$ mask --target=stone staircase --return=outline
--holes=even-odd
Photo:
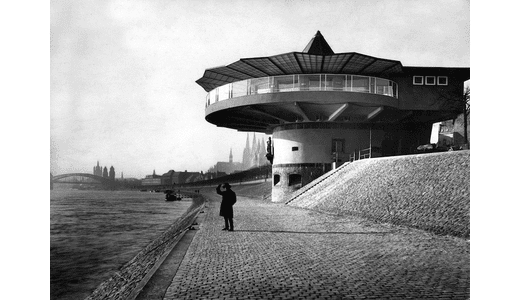
[[[339,167],[326,173],[312,181],[303,187],[294,192],[289,196],[285,202],[287,204],[297,199],[303,195],[307,196],[312,190],[321,185],[323,185],[325,180],[328,182],[333,179],[338,177],[338,174],[341,174],[341,170],[345,169],[352,162],[346,162]]]

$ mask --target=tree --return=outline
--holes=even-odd
[[[464,140],[469,150],[469,145],[467,129],[468,125],[468,119],[470,112],[470,86],[466,87],[466,88],[462,97],[462,100],[464,104],[463,119],[464,117]]]
[[[464,144],[469,148],[468,129],[468,124],[470,112],[470,88],[471,87],[467,86],[462,94],[458,93],[450,92],[449,93],[442,91],[439,94],[438,103],[442,108],[448,110],[457,111],[462,114],[463,120],[464,140]]]

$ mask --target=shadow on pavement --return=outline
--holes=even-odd
[[[302,234],[321,234],[325,235],[330,234],[347,234],[345,235],[354,234],[370,234],[383,235],[395,233],[393,231],[383,232],[313,232],[293,231],[289,231],[269,230],[236,230],[235,228],[234,232],[253,232],[274,233],[281,233]]]

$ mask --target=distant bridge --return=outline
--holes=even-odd
[[[63,183],[65,182],[60,182],[59,180],[69,177],[84,177],[93,179],[104,185],[109,185],[113,183],[114,181],[108,178],[103,177],[96,175],[85,173],[70,173],[68,174],[63,174],[54,176],[53,177],[51,173],[51,185],[52,187],[52,183]],[[65,183],[70,183],[71,182],[67,182]],[[79,183],[83,183],[81,182],[76,182]]]

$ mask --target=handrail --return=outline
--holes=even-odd
[[[368,147],[368,148],[356,150],[349,155],[349,160],[350,162],[354,161],[368,158],[372,158],[372,147]]]
[[[206,107],[217,102],[233,98],[251,95],[271,93],[278,93],[304,91],[329,91],[350,92],[367,93],[383,95],[395,98],[398,98],[398,87],[397,83],[391,80],[383,78],[368,76],[345,74],[294,74],[288,75],[272,76],[242,80],[220,86],[210,91],[206,97]]]
[[[348,165],[350,164],[350,162],[346,162],[339,167],[335,169],[333,169],[324,174],[319,177],[318,177],[303,187],[302,187],[294,192],[284,203],[287,204],[295,200],[304,194],[318,186],[325,180],[338,173],[338,171],[344,168]]]

